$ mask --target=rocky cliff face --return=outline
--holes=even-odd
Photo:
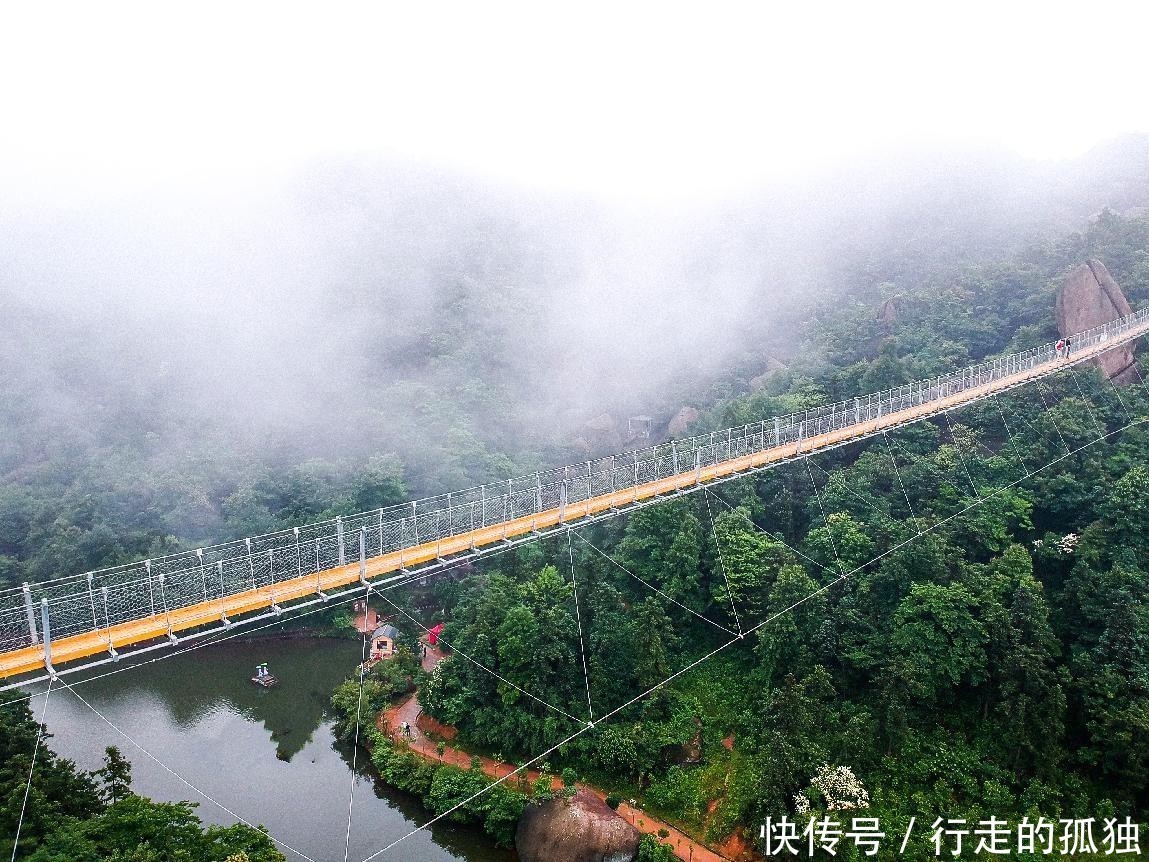
[[[580,790],[570,799],[557,798],[526,808],[518,825],[515,844],[521,862],[632,862],[638,854],[639,832],[595,795],[585,790]]]
[[[889,325],[897,321],[898,315],[899,300],[896,296],[885,301],[879,310],[876,319],[878,322]]]
[[[1071,335],[1132,313],[1132,308],[1120,288],[1100,261],[1092,259],[1076,267],[1066,279],[1057,297],[1057,320],[1060,335]],[[1107,352],[1096,360],[1111,380],[1122,383],[1132,382],[1137,378],[1133,368],[1134,356],[1132,345],[1122,345]]]
[[[671,420],[667,429],[670,436],[676,438],[680,438],[686,435],[693,423],[697,422],[700,417],[699,411],[691,406],[683,406],[675,415]]]
[[[777,372],[786,370],[787,365],[774,357],[768,357],[765,371],[749,380],[749,387],[752,392],[762,391],[768,384],[771,376]]]

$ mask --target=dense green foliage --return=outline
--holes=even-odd
[[[372,724],[363,728],[362,742],[370,749],[372,762],[381,778],[389,784],[419,796],[436,815],[451,811],[447,818],[454,822],[478,826],[503,846],[512,846],[518,818],[531,799],[541,800],[549,798],[549,792],[542,788],[521,787],[519,782],[504,782],[479,795],[473,802],[459,807],[460,803],[493,784],[480,768],[462,769],[455,766],[428,761],[410,752],[401,742],[393,743]],[[336,705],[342,715],[348,716],[347,708]]]
[[[894,832],[916,818],[1146,816],[1149,789],[1149,480],[1146,387],[1117,388],[1087,367],[891,434],[580,531],[571,542],[545,542],[487,566],[488,573],[439,594],[451,620],[444,636],[476,661],[448,661],[424,690],[423,706],[477,747],[526,758],[574,734],[588,715],[581,651],[585,647],[594,715],[611,719],[565,744],[555,757],[602,784],[641,794],[651,808],[714,838],[795,811],[795,801],[822,764],[850,766],[870,794],[870,809]],[[811,332],[811,361],[775,374],[764,391],[721,403],[703,423],[735,424],[940,372],[1052,336],[1053,289],[1061,272],[1083,254],[1101,254],[1137,304],[1149,299],[1149,223],[1104,216],[1082,234],[1004,265],[962,272],[940,294],[935,286],[899,291],[894,320],[874,320],[891,287],[827,314]],[[730,640],[717,656],[652,691],[660,682]],[[702,762],[684,756],[691,743],[701,741]],[[751,632],[742,642],[722,629]]]
[[[20,830],[18,856],[31,862],[102,862],[109,859],[125,862],[223,862],[226,858],[253,862],[280,862],[284,859],[265,832],[243,825],[204,827],[194,813],[194,803],[158,803],[130,792],[130,766],[116,748],[108,748],[104,768],[90,774],[77,769],[72,762],[57,757],[46,744],[39,745],[33,771],[32,760],[39,728],[24,702],[0,707],[0,853],[6,858],[11,854],[21,812],[26,812]]]
[[[714,839],[793,810],[820,765],[849,765],[870,792],[872,810],[890,831],[937,816],[1145,816],[1149,774],[1149,479],[1145,425],[1122,428],[1149,409],[1143,389],[1116,390],[1085,368],[891,434],[586,529],[568,543],[549,540],[477,565],[474,578],[438,585],[409,606],[448,622],[444,637],[459,653],[427,681],[407,657],[372,669],[361,690],[370,715],[415,684],[429,713],[458,727],[466,744],[520,762],[583,730],[552,761]],[[537,270],[527,241],[506,249],[456,250],[428,314],[396,341],[380,338],[356,380],[348,422],[364,435],[357,456],[301,461],[294,447],[255,438],[235,445],[177,398],[164,398],[163,374],[102,367],[99,349],[60,350],[52,388],[37,376],[6,376],[0,394],[0,584],[48,578],[397,502],[413,491],[440,491],[570,455],[557,436],[514,444],[519,427],[509,418],[481,436],[477,417],[527,412],[535,389],[495,385],[513,374],[515,349],[537,356],[547,345],[529,280]],[[1100,256],[1137,306],[1149,302],[1149,221],[1103,213],[1080,234],[1031,242],[997,263],[977,262],[971,234],[949,231],[943,218],[913,222],[913,241],[861,248],[842,269],[842,281],[778,312],[808,326],[779,340],[791,364],[762,376],[761,328],[746,339],[748,358],[693,389],[665,396],[702,407],[698,432],[741,424],[960,368],[976,359],[1054,339],[1053,300],[1062,275],[1085,257]],[[214,859],[243,852],[252,860],[280,858],[264,836],[246,828],[202,828],[188,803],[157,804],[129,793],[125,765],[116,753],[96,775],[82,773],[44,748],[40,752],[20,844],[26,859]],[[381,777],[419,794],[439,813],[486,784],[479,772],[425,764],[379,738],[367,727]],[[36,730],[26,712],[7,711],[0,732],[3,836],[14,834]],[[451,815],[507,842],[528,793],[501,786]],[[341,715],[360,707],[357,679],[334,695]],[[390,423],[386,407],[399,395],[421,406]],[[380,300],[362,286],[351,311],[362,316]],[[28,408],[62,393],[76,395],[53,412]],[[0,356],[13,364],[26,343],[11,341]],[[89,390],[115,394],[96,403],[74,394]]]
[[[356,677],[343,682],[332,695],[332,704],[341,722],[336,732],[346,739],[352,738],[357,715],[363,723],[368,723],[398,696],[414,690],[423,680],[425,675],[421,668],[419,660],[411,650],[404,646],[390,659],[376,662],[368,671],[361,671],[363,678]]]
[[[67,575],[370,508],[572,461],[586,452],[583,424],[606,409],[617,417],[641,411],[667,421],[684,402],[708,410],[710,428],[962,364],[1016,336],[1020,344],[1048,334],[1053,275],[1091,253],[1103,258],[1135,300],[1149,292],[1142,222],[1104,215],[1098,227],[1053,246],[1043,238],[1105,207],[1145,206],[1147,140],[1136,138],[1112,143],[1051,181],[1013,162],[990,167],[973,153],[968,164],[929,157],[877,167],[887,194],[873,195],[864,174],[826,177],[821,184],[699,210],[667,261],[639,230],[636,259],[602,273],[585,262],[626,243],[609,211],[499,194],[456,176],[376,176],[348,166],[309,186],[295,213],[320,249],[334,254],[322,276],[311,270],[311,243],[287,249],[273,222],[236,227],[222,244],[213,223],[210,253],[199,247],[205,237],[168,225],[146,243],[132,230],[137,214],[48,214],[4,221],[13,239],[0,248],[0,369],[0,585]],[[761,374],[766,356],[800,357],[756,399],[728,399]],[[276,249],[256,268],[286,266],[237,284],[228,262],[246,272],[254,235]],[[874,317],[885,298],[900,310],[885,361],[872,363],[889,328]],[[1036,234],[1040,238],[1007,263],[967,268],[967,263],[998,259]],[[140,252],[127,271],[116,271],[124,247]],[[811,342],[795,337],[813,321],[817,334]],[[172,284],[173,271],[189,271],[188,284]],[[180,252],[208,264],[188,270]],[[604,288],[621,275],[630,289]]]
[[[640,839],[638,856],[635,862],[674,862],[678,858],[670,847],[661,843],[651,835],[643,835]]]
[[[18,480],[0,484],[0,582],[7,584],[48,579],[67,573],[93,569],[161,555],[196,543],[255,535],[303,523],[401,501],[405,493],[399,464],[392,458],[379,457],[366,464],[309,462],[280,472],[258,471],[253,475],[241,462],[189,463],[178,468],[157,468],[139,460],[129,447],[121,451],[102,452],[96,460],[87,450],[55,452],[48,458],[22,467]]]

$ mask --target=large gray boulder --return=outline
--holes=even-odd
[[[1127,299],[1104,265],[1095,258],[1075,268],[1067,277],[1057,297],[1057,322],[1061,336],[1071,335],[1132,313],[1132,309]],[[1126,344],[1105,352],[1096,361],[1110,379],[1120,383],[1132,382],[1136,377],[1132,344]]]
[[[684,436],[695,422],[697,422],[701,414],[696,408],[689,406],[683,406],[670,421],[667,431],[670,437],[679,438]]]
[[[632,862],[637,856],[640,832],[588,790],[579,790],[569,800],[561,797],[527,807],[518,824],[515,843],[520,862]]]

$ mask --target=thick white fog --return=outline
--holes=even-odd
[[[157,433],[160,451],[207,434],[232,446],[323,457],[460,444],[460,433],[495,449],[570,442],[596,415],[650,413],[661,421],[706,386],[711,369],[736,367],[750,377],[792,350],[790,317],[857,281],[912,281],[914,245],[929,241],[932,260],[986,260],[1040,227],[1075,228],[1099,206],[1138,203],[1123,142],[1088,148],[1115,135],[1149,130],[1149,104],[1141,96],[1136,5],[1093,14],[1097,37],[1081,31],[1079,16],[1046,8],[967,6],[948,14],[905,3],[805,11],[723,6],[701,15],[660,5],[545,10],[525,5],[399,11],[365,4],[324,7],[208,4],[177,8],[148,5],[8,7],[0,16],[0,351],[11,397],[44,441],[57,434]]]

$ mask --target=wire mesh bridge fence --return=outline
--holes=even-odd
[[[315,576],[314,594],[323,595],[323,573],[352,562],[399,552],[422,546],[500,526],[522,518],[557,510],[560,525],[580,502],[677,477],[698,480],[706,467],[790,445],[799,453],[804,440],[954,398],[998,382],[1025,375],[1058,359],[1054,343],[998,357],[958,371],[821,407],[524,476],[268,534],[0,591],[0,655],[76,635],[112,630],[116,625],[162,615],[233,596]],[[1073,336],[1071,362],[1082,354],[1104,352],[1106,343],[1117,346],[1143,334],[1149,324],[1149,308]]]

